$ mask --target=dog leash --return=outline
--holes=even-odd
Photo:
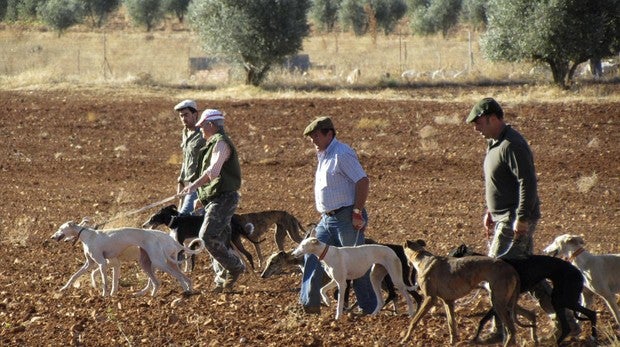
[[[131,215],[141,212],[159,205],[161,205],[172,200],[173,200],[179,196],[179,193],[174,195],[166,198],[148,205],[141,208],[124,213],[121,214],[97,224],[94,227],[94,229],[97,229],[102,226],[112,221]]]

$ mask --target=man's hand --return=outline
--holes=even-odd
[[[495,223],[493,222],[492,218],[491,213],[487,211],[484,215],[483,220],[483,225],[486,233],[487,239],[491,239],[493,235],[492,231]]]
[[[179,201],[178,206],[179,210],[183,205],[184,199],[184,196],[180,194],[184,187],[184,183],[182,182],[178,182],[177,189],[177,195],[175,196],[179,197]]]
[[[518,239],[526,235],[528,231],[529,227],[529,222],[516,219],[513,226],[514,235],[514,239]]]
[[[196,189],[193,184],[190,184],[186,186],[176,195],[179,196],[184,196],[193,193]]]
[[[196,199],[194,202],[194,208],[193,210],[195,211],[199,209],[204,207],[201,201],[199,200],[201,199]]]
[[[353,213],[352,214],[352,223],[355,230],[359,230],[363,229],[366,223],[362,214],[360,210],[354,209]]]

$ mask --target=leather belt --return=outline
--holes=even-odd
[[[337,209],[325,212],[325,214],[329,216],[333,216],[337,214],[349,206],[343,206],[339,208],[337,208]]]

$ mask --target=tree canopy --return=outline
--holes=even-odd
[[[84,9],[83,3],[79,0],[49,0],[38,7],[38,14],[45,23],[53,28],[61,35],[65,30],[74,25],[81,22],[83,17]]]
[[[189,13],[189,18],[192,25],[199,33],[206,53],[216,55],[222,55],[233,61],[240,62],[246,71],[246,84],[258,85],[262,82],[273,65],[282,62],[287,56],[297,53],[302,47],[303,40],[309,33],[309,26],[307,22],[307,13],[310,6],[310,0],[195,0],[190,4]]]
[[[550,67],[555,83],[563,87],[572,81],[573,74],[577,65],[591,58],[599,58],[612,52],[614,48],[613,42],[618,40],[618,16],[616,11],[615,20],[609,11],[615,2],[617,12],[618,0],[594,0],[587,2],[580,0],[549,1],[541,0],[490,0],[488,7],[488,28],[482,39],[483,50],[490,59],[515,62],[528,61],[536,61],[544,63]]]
[[[153,27],[159,23],[164,17],[164,11],[163,0],[122,0],[125,6],[129,15],[134,22],[139,25],[144,25],[148,31],[151,31]]]

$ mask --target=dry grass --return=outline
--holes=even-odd
[[[471,56],[469,33],[464,31],[450,38],[389,35],[379,35],[374,43],[370,37],[356,37],[349,34],[314,36],[305,40],[303,53],[310,56],[311,68],[306,74],[292,73],[279,68],[272,71],[262,88],[243,86],[243,71],[224,67],[191,73],[188,58],[205,56],[197,36],[190,32],[165,30],[149,33],[137,31],[91,32],[69,32],[59,38],[54,32],[28,31],[5,27],[0,33],[0,85],[6,89],[92,88],[135,89],[137,93],[144,94],[150,87],[163,88],[169,87],[185,97],[191,97],[192,92],[202,97],[207,90],[212,98],[237,98],[331,97],[397,99],[411,98],[411,90],[421,91],[416,97],[425,98],[423,90],[448,86],[503,86],[494,96],[515,102],[580,100],[619,101],[620,97],[613,85],[584,83],[567,91],[550,86],[549,77],[543,73],[530,73],[534,65],[522,64],[493,63],[484,59],[479,49],[477,33],[471,36]],[[471,88],[460,95],[449,94],[444,97],[454,101],[471,101],[487,95],[471,93]],[[355,68],[362,72],[353,84],[347,83],[347,76]],[[442,95],[433,94],[430,99],[442,99]],[[404,71],[409,71],[408,77],[400,77]],[[444,119],[437,122],[452,121]]]
[[[577,182],[578,191],[582,193],[586,193],[590,191],[596,185],[598,181],[598,177],[596,173],[594,173],[590,176],[584,176],[578,179]]]

